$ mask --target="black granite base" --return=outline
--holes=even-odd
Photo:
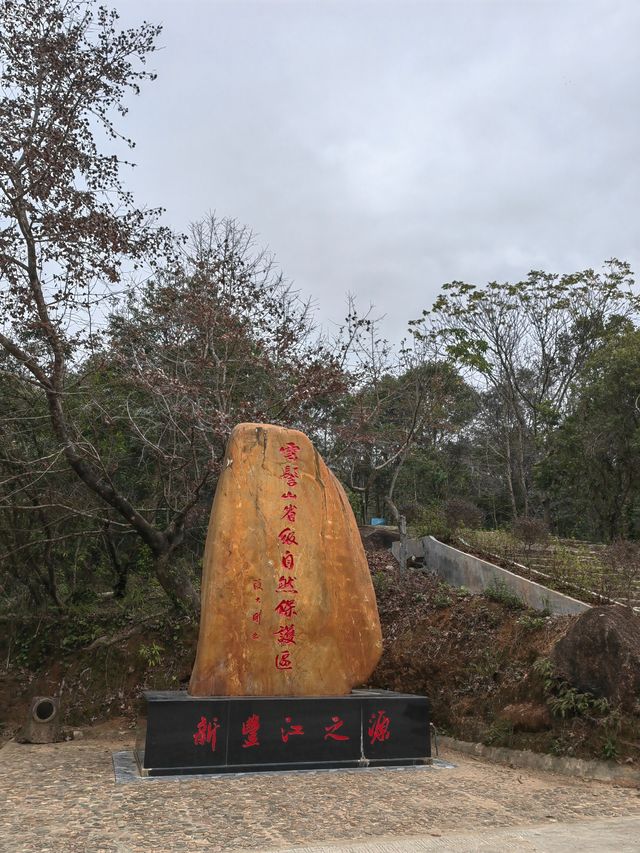
[[[298,697],[192,697],[184,692],[168,691],[146,692],[147,726],[140,732],[136,749],[136,757],[142,775],[176,775],[377,766],[402,766],[428,763],[430,756],[429,706],[426,697],[385,691],[357,690],[346,696]]]

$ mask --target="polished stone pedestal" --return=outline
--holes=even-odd
[[[146,692],[147,722],[140,732],[136,749],[136,758],[142,775],[176,775],[377,766],[402,766],[428,763],[431,755],[428,700],[421,696],[374,690],[355,690],[350,695],[311,697],[193,697],[184,692],[170,691]]]

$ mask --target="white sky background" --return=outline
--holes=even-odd
[[[532,268],[563,273],[600,265],[610,256],[626,259],[640,272],[639,220],[640,174],[640,3],[635,0],[509,0],[435,0],[431,2],[322,0],[115,0],[124,27],[148,20],[165,25],[152,65],[159,75],[132,104],[122,130],[136,140],[136,170],[122,176],[140,204],[167,207],[166,223],[181,231],[211,210],[251,226],[304,296],[314,297],[322,323],[340,322],[345,315],[345,293],[354,292],[362,309],[374,302],[387,337],[398,340],[409,321],[430,306],[443,283],[457,278],[482,285],[489,280],[519,280]]]

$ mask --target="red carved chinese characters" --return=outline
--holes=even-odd
[[[286,527],[278,534],[278,538],[282,544],[291,545],[299,545],[295,538],[295,531],[288,527]]]
[[[294,555],[288,549],[282,557],[281,562],[282,568],[289,570],[293,569],[295,561]]]
[[[368,733],[371,745],[377,742],[382,743],[390,738],[390,720],[384,710],[380,710],[376,713],[371,714],[369,721]]]
[[[285,482],[289,488],[295,487],[297,485],[300,475],[298,466],[284,465],[281,477]]]
[[[262,616],[262,611],[259,607],[251,614],[251,620],[258,625],[260,625]],[[251,580],[253,592],[263,591],[262,580],[258,578],[254,578]],[[258,632],[254,630],[251,634],[251,640],[258,640],[260,636]],[[256,596],[254,600],[257,605],[261,605],[261,596]]]
[[[281,670],[288,670],[292,669],[292,662],[290,658],[290,651],[285,651],[281,653],[276,655],[275,660],[275,665],[276,669]]]
[[[292,504],[289,504],[284,508],[284,512],[281,518],[293,523],[295,522],[296,518],[297,507]]]
[[[293,593],[297,593],[297,591],[294,587],[295,576],[282,576],[279,578],[278,585],[276,591],[289,591]]]
[[[280,626],[274,634],[277,636],[277,642],[281,645],[295,644],[295,627],[293,624]]]
[[[281,737],[283,742],[287,743],[289,737],[302,735],[304,734],[304,730],[302,725],[294,724],[290,726],[289,730],[285,732],[284,728],[281,727]],[[292,720],[291,716],[285,718],[285,723],[291,724]]]
[[[292,462],[297,461],[300,450],[299,446],[293,442],[289,442],[280,448],[280,452],[288,461]]]
[[[338,730],[344,725],[344,721],[337,716],[332,716],[332,725],[328,726],[325,726],[325,731],[324,740],[332,739],[338,741],[345,741],[350,739],[349,736],[337,734]]]
[[[260,718],[258,714],[253,714],[242,724],[242,734],[246,737],[242,744],[242,748],[248,748],[256,746],[259,746],[258,734],[260,727]]]
[[[289,619],[298,613],[294,608],[295,604],[295,600],[286,599],[286,600],[282,599],[276,607],[275,610],[277,612],[281,615]]]
[[[288,490],[282,493],[281,497],[285,502],[280,519],[295,525],[298,511],[296,489],[301,475],[298,465],[300,446],[291,440],[280,447],[280,453],[285,460],[280,477],[288,486]],[[281,624],[274,634],[278,646],[296,645],[294,617],[298,614],[295,599],[282,597],[274,610],[285,620],[289,620],[289,624]],[[295,555],[291,548],[299,545],[295,529],[286,525],[277,536],[280,544],[288,547],[281,556],[281,568],[288,573],[294,569]],[[298,590],[294,587],[295,576],[282,574],[279,579],[276,592],[286,592],[297,596]],[[275,667],[279,670],[291,670],[294,664],[289,650],[275,656]]]
[[[202,716],[197,726],[196,732],[193,735],[194,745],[201,746],[207,743],[211,745],[212,752],[215,752],[217,741],[217,732],[220,727],[217,716],[213,718],[211,723],[208,722],[205,716]]]

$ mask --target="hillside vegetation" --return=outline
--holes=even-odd
[[[424,571],[401,571],[387,550],[368,551],[383,629],[384,652],[368,686],[425,694],[431,699],[434,723],[440,731],[462,739],[575,756],[640,761],[640,717],[636,711],[624,710],[604,698],[580,692],[554,673],[551,657],[556,642],[564,636],[576,617],[552,617],[525,609],[519,600],[499,587],[480,597],[446,585]],[[184,689],[189,678],[197,637],[197,623],[187,615],[171,615],[165,610],[162,590],[152,582],[125,602],[95,599],[78,605],[73,620],[36,616],[5,624],[8,630],[0,633],[0,697],[2,738],[18,735],[31,695],[51,693],[60,695],[67,730],[111,720],[121,728],[134,728],[142,707],[140,696],[143,689]]]

